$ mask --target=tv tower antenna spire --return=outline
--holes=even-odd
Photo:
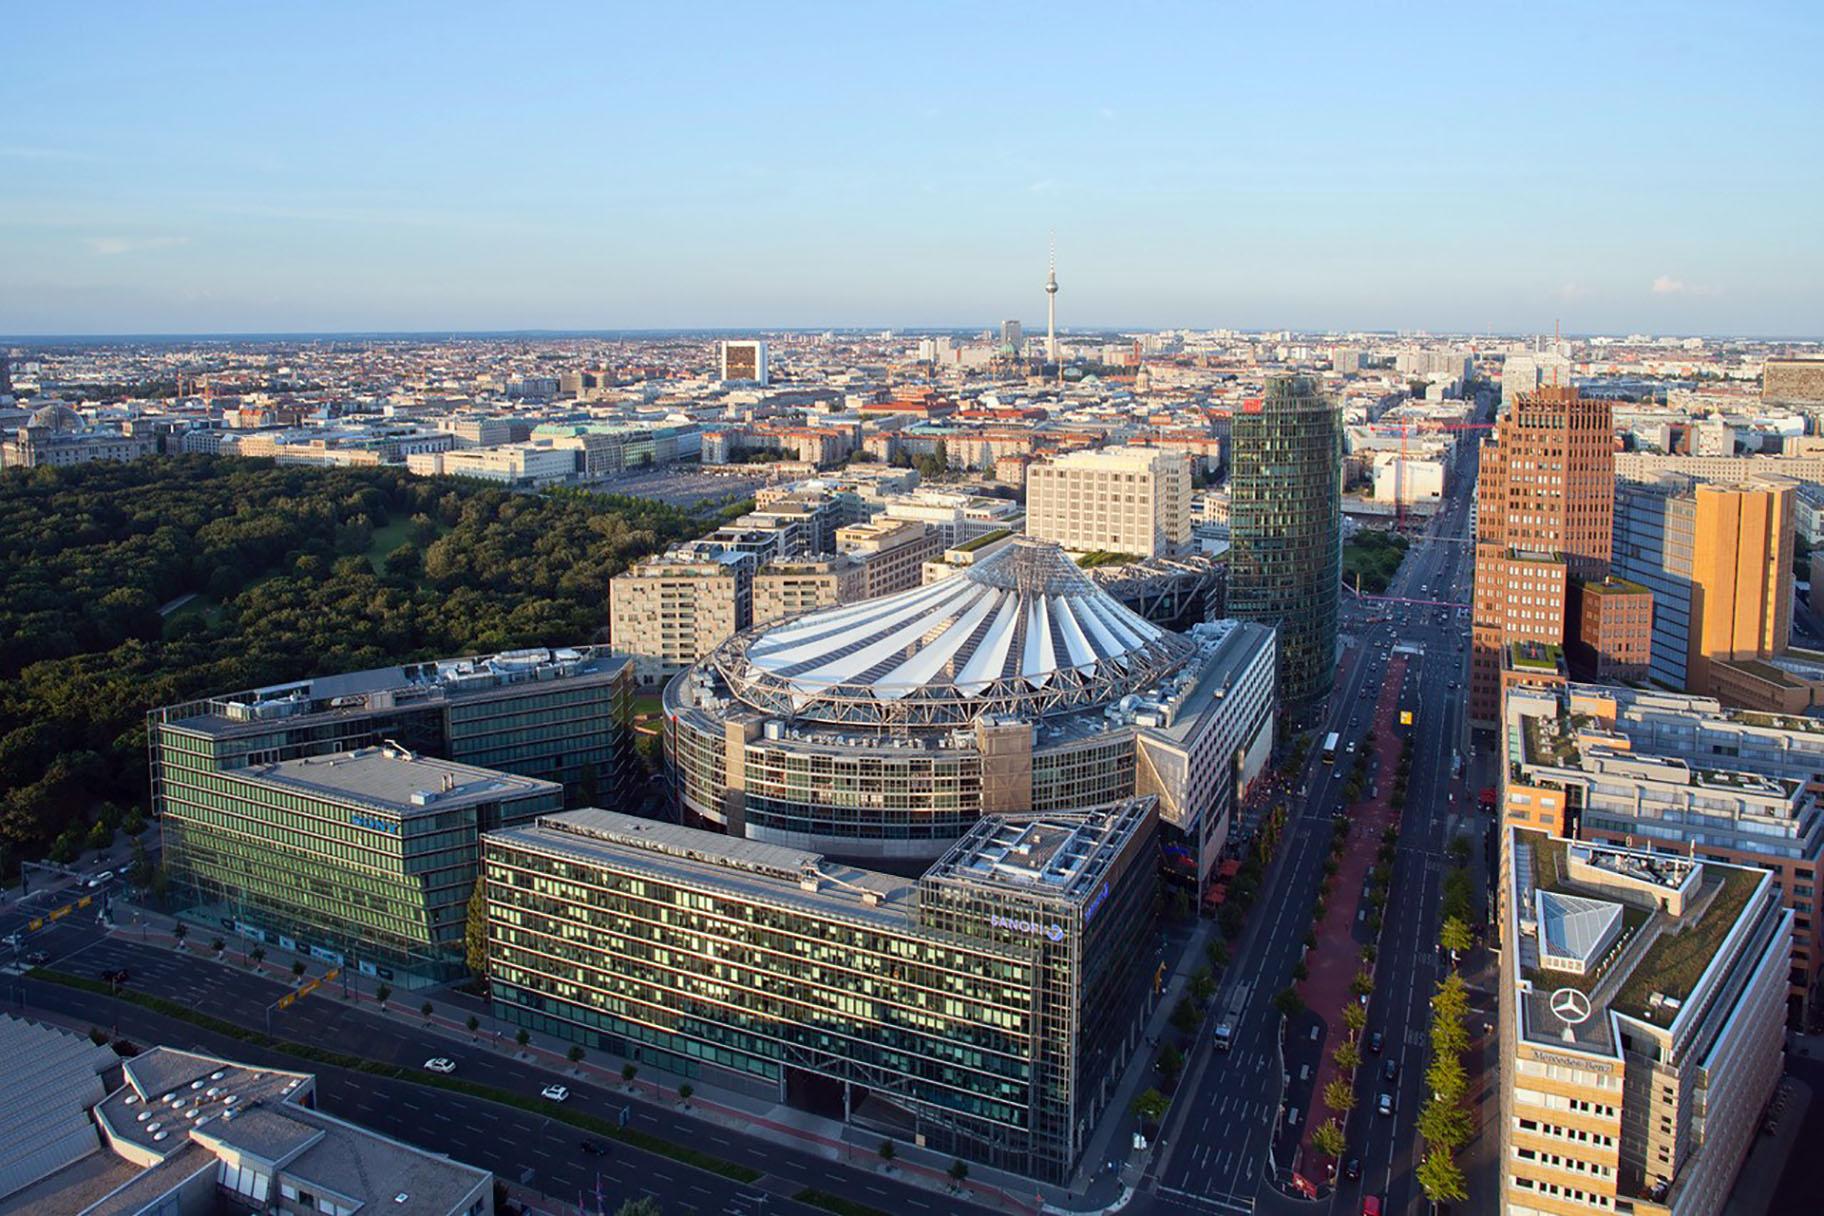
[[[1055,323],[1055,302],[1058,286],[1055,270],[1055,231],[1051,237],[1049,248],[1048,267],[1048,275],[1045,290],[1047,294],[1047,343],[1046,350],[1047,360],[1055,364],[1058,358]]]

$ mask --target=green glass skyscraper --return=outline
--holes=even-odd
[[[1288,376],[1268,381],[1263,398],[1246,402],[1232,418],[1231,533],[1229,615],[1277,627],[1278,690],[1282,705],[1295,714],[1314,706],[1328,694],[1334,682],[1340,572],[1341,494],[1341,429],[1339,409],[1307,376]]]

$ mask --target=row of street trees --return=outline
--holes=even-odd
[[[1473,1121],[1466,1101],[1467,1077],[1460,1058],[1469,1045],[1466,1021],[1469,1012],[1467,987],[1454,968],[1439,985],[1431,1000],[1432,1018],[1430,1031],[1432,1056],[1425,1080],[1431,1095],[1421,1109],[1417,1127],[1426,1144],[1426,1153],[1415,1174],[1425,1194],[1434,1203],[1460,1203],[1466,1196],[1464,1176],[1453,1155],[1473,1136]]]

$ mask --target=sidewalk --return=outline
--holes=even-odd
[[[384,1007],[375,999],[378,979],[347,974],[348,1001],[381,1015],[512,1058],[553,1074],[553,1080],[583,1082],[647,1106],[662,1105],[733,1131],[749,1134],[757,1127],[790,1140],[799,1148],[859,1169],[871,1169],[944,1195],[1011,1212],[1097,1212],[1116,1209],[1125,1202],[1120,1181],[1097,1173],[1105,1160],[1097,1154],[1118,1127],[1127,1128],[1127,1107],[1150,1072],[1152,1053],[1141,1043],[1070,1188],[1046,1184],[972,1161],[960,1191],[948,1174],[953,1158],[894,1137],[895,1157],[890,1165],[877,1157],[883,1134],[692,1078],[688,1103],[676,1096],[683,1079],[642,1066],[631,1086],[622,1079],[623,1058],[594,1050],[579,1064],[569,1062],[570,1041],[532,1031],[523,1049],[514,1040],[520,1028],[469,1006],[470,997],[453,997],[446,989],[394,990]],[[125,942],[176,950],[171,917],[121,905],[129,923],[123,927],[118,916],[111,936]],[[192,927],[181,952],[241,970],[255,971],[246,940],[220,935],[229,945],[219,957]],[[302,983],[322,976],[325,964],[266,944],[266,957],[256,972],[278,982],[291,982],[293,961],[307,964]],[[1146,1032],[1155,1038],[1179,991],[1202,960],[1201,937],[1194,937]],[[303,999],[343,1001],[343,977]],[[274,1020],[273,1036],[284,1038],[283,1022]],[[421,1011],[426,1001],[433,1007],[428,1020]],[[570,1210],[545,1201],[546,1210]],[[474,1032],[467,1027],[471,1016],[479,1023]]]
[[[1187,996],[1191,977],[1206,964],[1205,948],[1215,926],[1200,916],[1175,970],[1169,974],[1143,1029],[1143,1036],[1089,1144],[1070,1189],[1088,1203],[1107,1190],[1101,1185],[1111,1181],[1105,1167],[1109,1161],[1123,1163],[1115,1179],[1121,1188],[1137,1189],[1159,1147],[1156,1142],[1136,1156],[1131,1146],[1131,1135],[1138,1129],[1130,1108],[1136,1096],[1154,1085],[1154,1064],[1158,1044],[1175,1032],[1170,1026],[1170,1014],[1178,1001]],[[1172,1097],[1174,1101],[1185,1092],[1191,1053],[1186,1051],[1187,1066]],[[1171,1117],[1169,1109],[1160,1126],[1162,1130]]]
[[[1345,1006],[1356,999],[1350,987],[1357,972],[1364,969],[1355,932],[1359,917],[1369,910],[1364,891],[1376,862],[1382,830],[1399,824],[1400,815],[1391,805],[1391,792],[1402,743],[1394,725],[1407,659],[1396,655],[1390,662],[1376,704],[1371,727],[1376,735],[1374,755],[1380,763],[1369,774],[1378,795],[1348,807],[1350,833],[1327,902],[1326,915],[1318,930],[1318,947],[1307,954],[1308,977],[1297,987],[1309,1010],[1324,1023],[1320,1060],[1312,1082],[1299,1147],[1289,1167],[1320,1186],[1329,1183],[1332,1160],[1313,1144],[1314,1131],[1329,1117],[1322,1098],[1327,1085],[1343,1075],[1334,1061],[1334,1049],[1347,1035],[1340,1016]]]

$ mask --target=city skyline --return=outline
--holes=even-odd
[[[83,44],[82,58],[44,58],[0,84],[16,133],[0,146],[10,188],[0,200],[0,331],[10,335],[876,327],[915,328],[1017,317],[1036,333],[1050,231],[1062,266],[1059,329],[1182,327],[1540,331],[1800,336],[1824,333],[1820,239],[1803,212],[1822,172],[1804,148],[1824,89],[1807,67],[1821,19],[1794,5],[1732,13],[1732,36],[1716,37],[1712,12],[1535,10],[1527,24],[1413,16],[1403,24],[1320,5],[1309,20],[1179,9],[1132,28],[1079,8],[907,22],[829,9],[773,29],[746,29],[724,9],[660,15],[565,12],[527,29],[462,9],[429,26],[407,13],[300,19],[258,12],[126,14],[95,30],[49,10],[19,16],[22,45]],[[605,52],[532,72],[558,42]]]

